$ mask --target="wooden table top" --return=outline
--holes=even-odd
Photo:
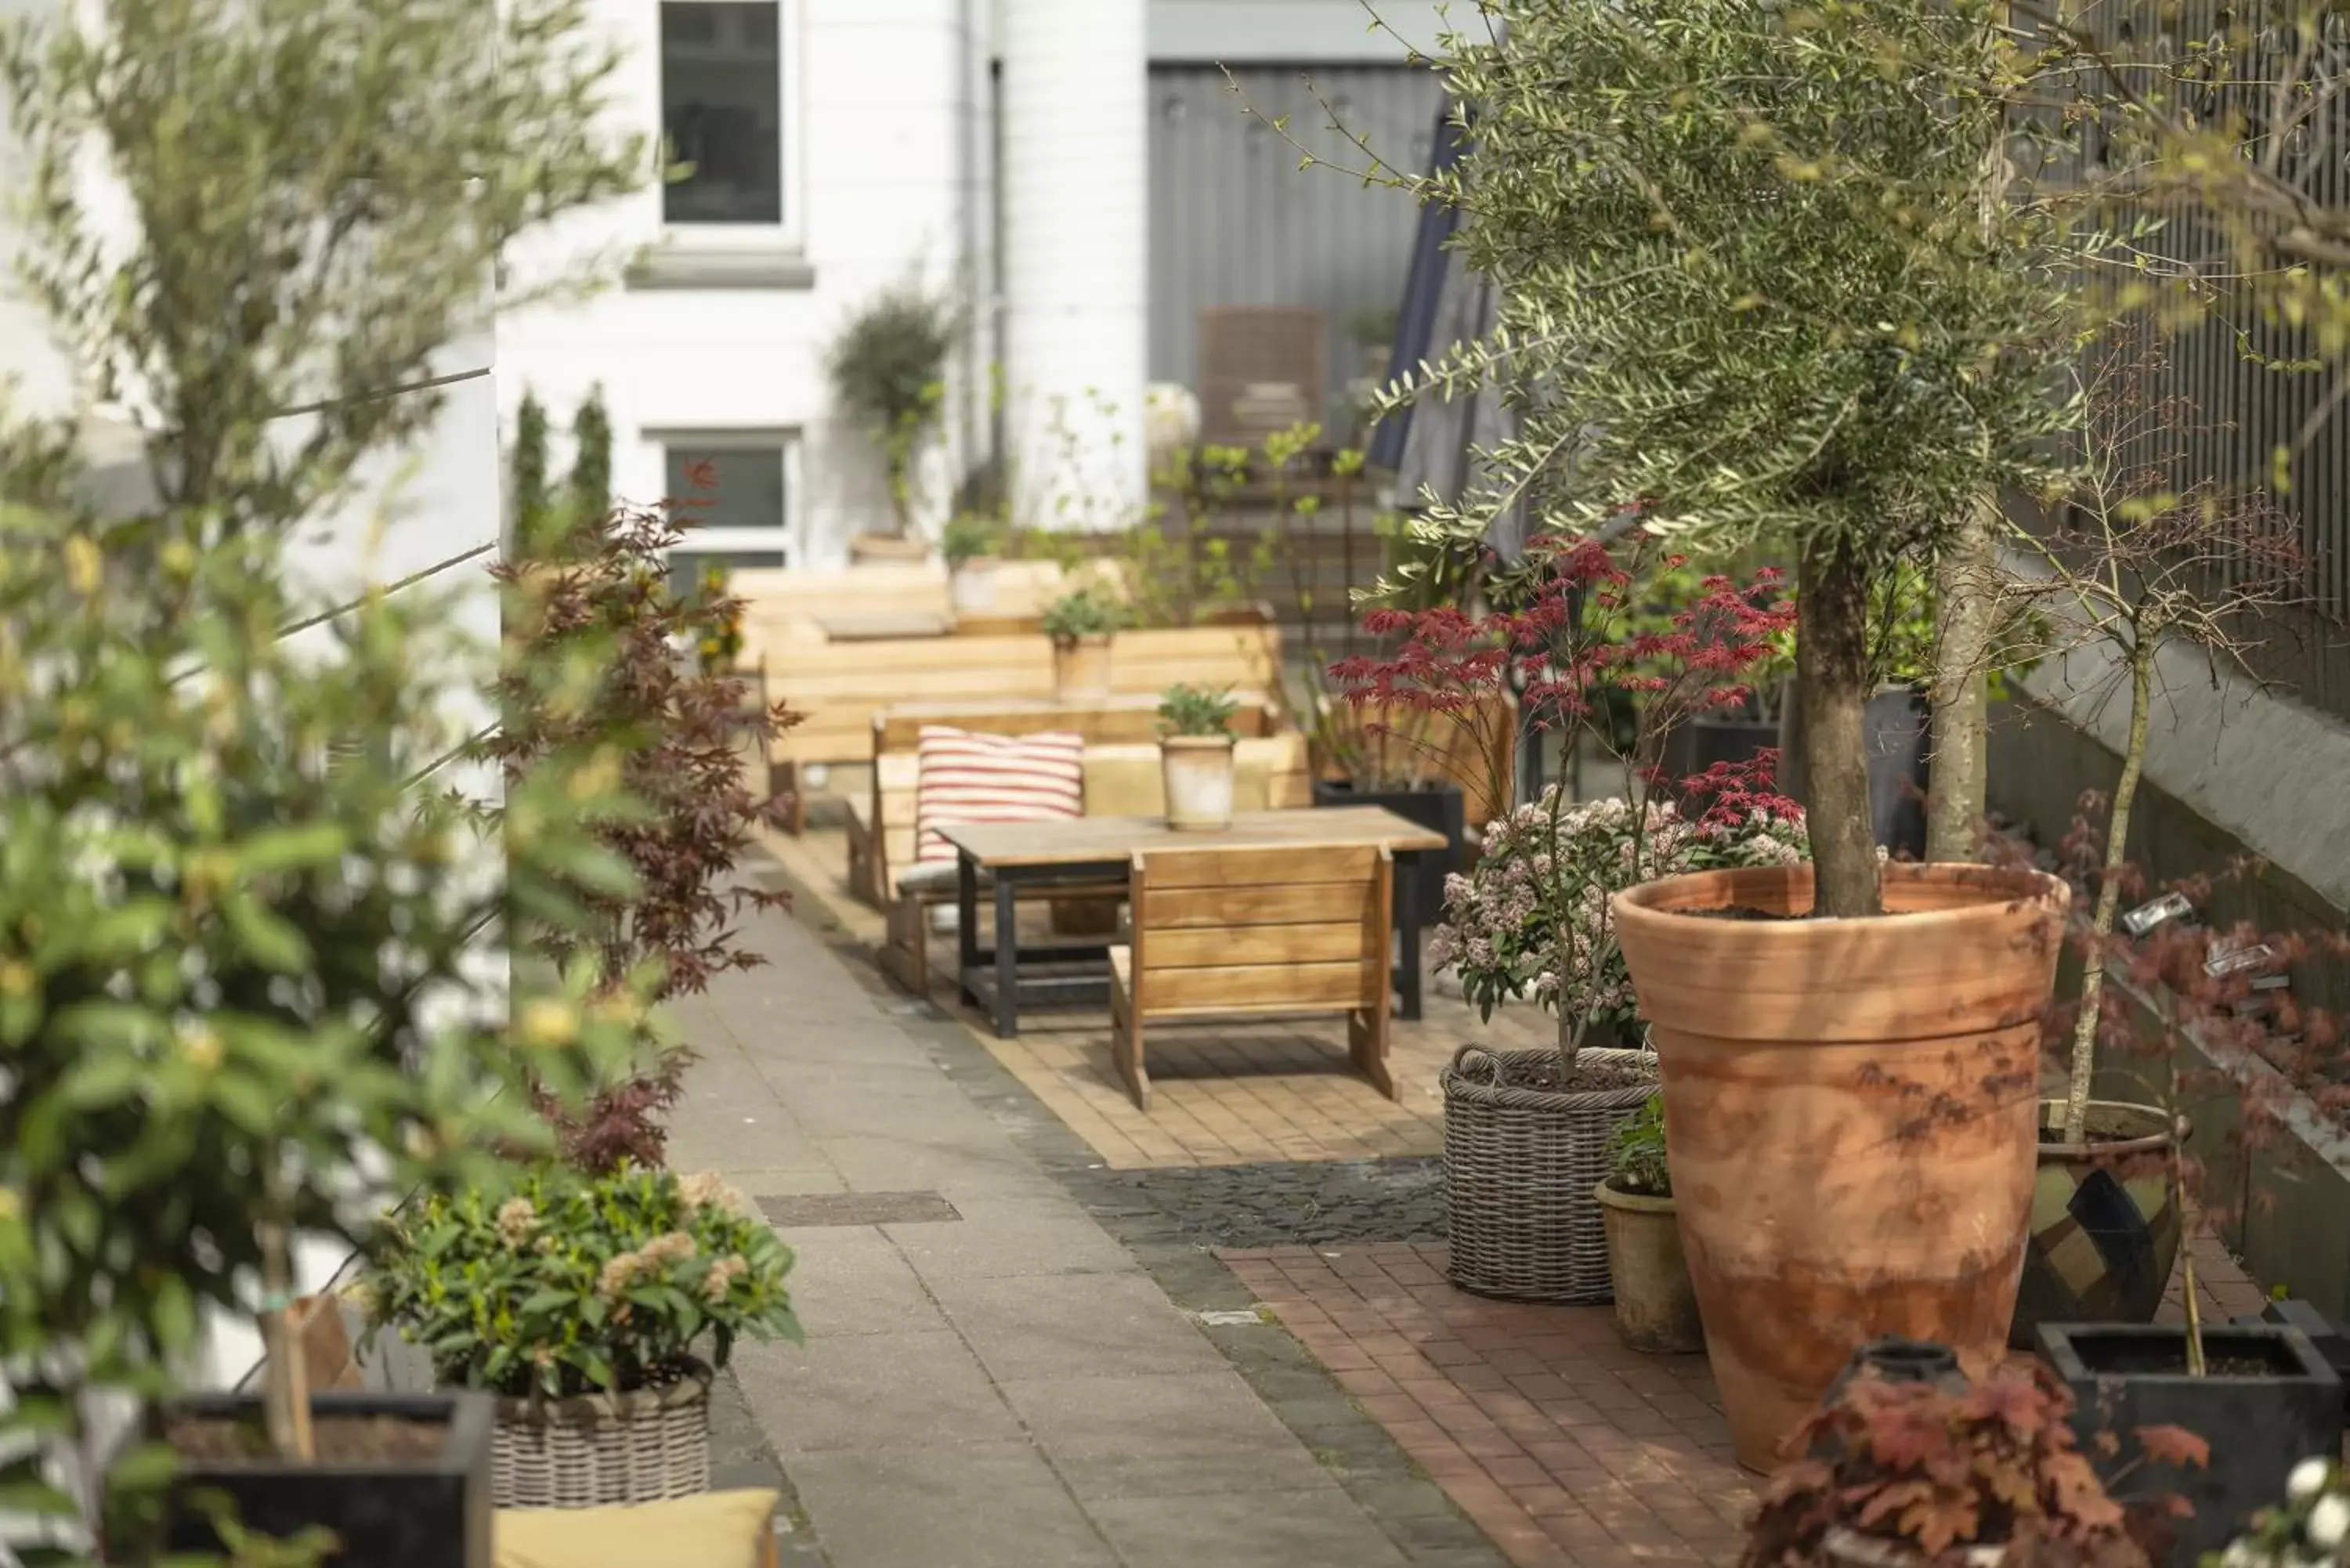
[[[1035,823],[948,825],[939,829],[942,836],[983,867],[1090,864],[1123,860],[1136,853],[1168,848],[1215,848],[1261,845],[1296,848],[1382,846],[1396,851],[1429,851],[1446,847],[1446,836],[1419,826],[1384,808],[1367,806],[1238,812],[1230,827],[1218,832],[1172,830],[1161,816],[1087,816]]]

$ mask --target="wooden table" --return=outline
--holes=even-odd
[[[1067,701],[1048,698],[1004,698],[921,701],[895,704],[875,714],[874,756],[916,749],[923,725],[943,725],[987,734],[1025,735],[1052,731],[1075,731],[1090,745],[1155,742],[1159,738],[1158,715],[1161,699],[1158,694],[1118,693]],[[1232,726],[1236,736],[1255,737],[1274,733],[1277,717],[1263,693],[1235,691],[1229,693],[1237,705]]]
[[[943,826],[941,835],[958,850],[959,983],[963,998],[990,1011],[999,1038],[1017,1035],[1020,980],[1015,896],[1022,884],[1110,881],[1126,877],[1136,854],[1153,850],[1262,845],[1297,848],[1385,846],[1399,860],[1397,928],[1402,944],[1397,990],[1401,1018],[1416,1022],[1421,1015],[1419,914],[1411,890],[1418,878],[1399,874],[1416,864],[1419,855],[1446,849],[1446,837],[1377,806],[1241,813],[1222,832],[1174,831],[1157,816],[1090,816],[1026,824],[977,824]],[[983,949],[978,938],[979,876],[983,869],[993,877],[995,921],[993,946]],[[1054,946],[1027,955],[1050,960],[1107,960],[1107,946]]]

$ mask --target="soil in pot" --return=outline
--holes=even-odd
[[[307,1462],[276,1459],[265,1439],[259,1400],[248,1397],[215,1396],[187,1399],[166,1410],[162,1432],[181,1458],[166,1534],[170,1551],[215,1553],[222,1548],[208,1517],[194,1503],[197,1492],[225,1493],[245,1528],[283,1538],[315,1525],[334,1532],[342,1549],[326,1559],[327,1568],[407,1568],[424,1563],[490,1568],[492,1501],[489,1476],[493,1407],[486,1396],[449,1394],[417,1396],[332,1392],[312,1397],[315,1459]]]
[[[2042,1324],[2152,1323],[2170,1279],[2181,1241],[2181,1218],[2167,1168],[2174,1120],[2158,1107],[2115,1102],[2090,1102],[2085,1141],[2073,1146],[2063,1141],[2064,1102],[2048,1099],[2041,1106],[2037,1167],[2025,1256],[2010,1345],[2021,1350],[2033,1347]]]
[[[1602,1211],[1618,1335],[1627,1347],[1647,1354],[1693,1354],[1704,1350],[1703,1331],[1683,1251],[1672,1197],[1627,1191],[1611,1179],[1596,1187],[1594,1196]]]
[[[1648,1053],[1586,1046],[1570,1077],[1558,1053],[1548,1050],[1492,1051],[1467,1045],[1439,1075],[1445,1102],[1445,1167],[1450,1280],[1461,1289],[1496,1299],[1558,1303],[1605,1303],[1612,1294],[1606,1232],[1594,1190],[1610,1173],[1608,1143],[1617,1123],[1655,1092],[1654,1060]]]
[[[2039,1017],[2053,986],[2068,895],[2061,880],[2036,872],[1894,864],[1885,869],[1886,917],[1809,920],[1813,888],[1809,867],[1704,873],[1647,884],[1616,897],[1617,929],[1660,1063],[1682,1239],[1740,1462],[1765,1470],[1859,1345],[1893,1335],[1947,1343],[1964,1358],[1994,1358],[2005,1350],[2035,1166]]]
[[[2072,1422],[2083,1451],[2126,1503],[2172,1492],[2186,1499],[2195,1511],[2180,1521],[2168,1568],[2193,1568],[2205,1552],[2223,1549],[2254,1511],[2278,1501],[2290,1469],[2307,1458],[2339,1459],[2341,1441],[2341,1380],[2304,1334],[2286,1325],[2215,1325],[2203,1330],[2207,1376],[2188,1376],[2184,1328],[2168,1324],[2047,1324],[2039,1332],[2040,1353],[2077,1398]],[[2135,1435],[2145,1427],[2176,1425],[2203,1438],[2210,1449],[2208,1467],[2181,1469],[2147,1460]],[[2112,1452],[2099,1437],[2112,1434]]]

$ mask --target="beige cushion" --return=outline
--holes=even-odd
[[[493,1561],[498,1568],[757,1568],[772,1541],[772,1516],[779,1495],[773,1490],[736,1490],[632,1506],[572,1510],[528,1509],[496,1511],[493,1523]]]
[[[1085,751],[1084,810],[1088,816],[1164,815],[1165,801],[1159,747],[1154,742],[1091,745]],[[1286,807],[1299,803],[1275,792],[1277,783],[1304,770],[1305,763],[1305,736],[1295,731],[1273,736],[1241,739],[1234,747],[1234,811],[1247,812]]]

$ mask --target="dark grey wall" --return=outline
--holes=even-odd
[[[1361,312],[1392,310],[1400,302],[1419,210],[1409,196],[1324,166],[1300,171],[1298,149],[1243,112],[1245,105],[1270,119],[1288,116],[1288,135],[1347,169],[1365,167],[1366,155],[1332,130],[1316,91],[1349,130],[1368,136],[1370,152],[1410,172],[1423,169],[1441,94],[1433,73],[1408,67],[1355,66],[1320,68],[1257,65],[1236,68],[1237,95],[1213,63],[1154,65],[1149,73],[1150,151],[1149,376],[1195,387],[1197,321],[1201,307],[1220,306],[1311,306],[1326,313],[1328,387],[1335,399],[1362,369],[1362,357],[1349,338],[1350,318]]]

